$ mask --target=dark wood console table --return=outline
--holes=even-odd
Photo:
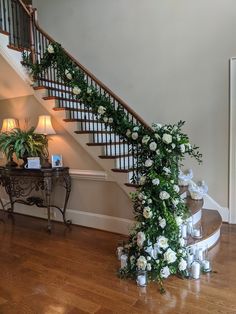
[[[51,231],[51,208],[55,208],[59,210],[62,216],[64,222],[67,226],[71,224],[71,221],[66,219],[66,210],[71,190],[71,178],[69,174],[69,167],[33,169],[15,168],[0,167],[0,180],[6,191],[9,197],[9,202],[5,206],[11,206],[6,209],[10,213],[14,213],[14,204],[19,203],[30,206],[35,205],[39,207],[47,208],[47,215],[48,223],[47,225],[48,231]],[[61,185],[65,190],[65,196],[62,208],[56,205],[51,203],[51,197],[53,190],[56,185]],[[42,191],[42,196],[33,196],[32,192]]]

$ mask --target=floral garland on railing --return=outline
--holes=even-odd
[[[47,48],[42,58],[34,64],[26,53],[23,53],[23,65],[27,67],[31,74],[36,78],[51,66],[56,69],[58,77],[64,81],[66,85],[71,87],[75,99],[82,102],[93,111],[97,118],[134,148],[133,152],[137,157],[137,166],[139,175],[132,179],[139,180],[139,187],[132,197],[136,222],[130,233],[129,241],[125,246],[125,251],[128,257],[127,262],[119,271],[121,277],[128,277],[135,278],[138,270],[147,270],[149,279],[158,281],[163,292],[162,280],[173,274],[187,276],[186,247],[185,242],[180,233],[180,227],[182,223],[189,215],[186,206],[179,195],[178,176],[180,164],[186,154],[195,158],[200,164],[202,156],[196,146],[191,146],[188,136],[182,132],[183,121],[173,125],[167,125],[153,124],[152,128],[148,128],[140,124],[134,124],[121,106],[115,107],[107,95],[101,93],[93,86],[88,86],[83,72],[67,55],[59,43],[51,43]]]

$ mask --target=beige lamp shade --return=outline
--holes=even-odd
[[[11,118],[7,118],[3,120],[3,123],[2,127],[1,132],[9,132],[13,129],[18,127],[18,123],[17,119]]]
[[[47,135],[51,135],[56,134],[56,133],[52,126],[51,120],[51,116],[49,115],[40,115],[38,121],[37,128],[36,126],[35,133],[37,133]]]

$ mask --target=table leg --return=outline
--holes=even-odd
[[[46,199],[47,215],[47,222],[48,220],[47,228],[48,232],[51,232],[52,227],[51,224],[51,201],[52,183],[52,179],[49,177],[45,177],[47,178],[44,178],[45,198]]]

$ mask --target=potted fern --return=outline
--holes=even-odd
[[[33,127],[28,130],[21,130],[20,128],[16,128],[8,132],[4,132],[0,134],[0,150],[5,154],[8,161],[6,165],[7,167],[16,166],[13,160],[14,153],[17,159],[24,159],[23,167],[27,161],[27,157],[39,157],[43,159],[48,157],[48,141],[45,135],[41,134],[34,133],[35,128]]]

